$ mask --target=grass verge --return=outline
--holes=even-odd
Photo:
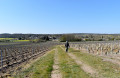
[[[29,42],[31,40],[15,40],[12,42]]]
[[[74,60],[69,57],[60,47],[57,47],[58,51],[58,55],[59,65],[62,76],[62,78],[92,78],[90,76],[83,71],[80,67],[80,65],[77,65],[74,61]]]
[[[54,53],[55,51],[54,50],[50,52],[49,53],[42,57],[37,61],[34,63],[28,68],[23,70],[24,71],[19,72],[19,74],[15,75],[14,78],[50,78],[51,76],[51,72],[53,68],[52,68],[54,61]]]
[[[119,78],[120,76],[120,66],[114,64],[109,62],[103,61],[101,57],[96,56],[86,53],[80,52],[79,50],[75,50],[71,48],[70,48],[69,52],[71,52],[81,61],[82,61],[87,64],[93,67],[99,71],[100,72],[98,73],[103,75],[103,77],[112,78]]]

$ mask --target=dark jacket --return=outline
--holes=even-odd
[[[66,48],[70,47],[68,41],[66,44],[65,42],[65,47],[68,47]]]

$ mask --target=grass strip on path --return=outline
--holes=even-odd
[[[80,50],[75,50],[71,48],[70,48],[69,52],[70,52],[76,56],[80,61],[82,61],[87,64],[91,66],[92,67],[93,67],[99,71],[99,74],[102,74],[103,77],[108,78],[119,78],[120,76],[120,66],[117,65],[109,62],[103,61],[101,57],[86,53],[82,52],[78,51]]]
[[[15,76],[13,77],[16,78],[50,78],[51,76],[51,71],[53,70],[53,66],[52,68],[54,61],[54,56],[55,50],[52,51],[48,53],[44,56],[43,56],[38,60],[34,63],[28,68],[24,70]]]
[[[54,61],[53,70],[51,74],[51,78],[62,78],[62,75],[59,69],[60,69],[58,59],[58,50],[56,48],[55,52],[56,50],[54,57]]]
[[[80,65],[77,65],[74,61],[74,60],[69,57],[65,52],[66,51],[63,51],[60,47],[60,46],[57,47],[58,51],[58,58],[60,70],[62,74],[62,78],[92,78],[90,76],[81,69]]]

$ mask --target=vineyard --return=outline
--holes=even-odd
[[[4,73],[9,73],[14,71],[15,67],[17,67],[21,64],[30,60],[31,59],[35,59],[38,55],[42,55],[50,49],[50,47],[55,45],[58,43],[53,43],[50,42],[46,43],[38,43],[40,44],[26,43],[15,44],[7,45],[0,45],[0,52],[1,54],[0,59],[1,57],[0,64],[1,64],[0,67],[0,73],[1,77]]]
[[[71,43],[71,47],[78,49],[78,50],[86,52],[95,54],[100,55],[104,55],[115,54],[119,54],[120,52],[120,42],[118,41],[114,42],[114,41],[109,42],[111,41],[106,42],[108,41],[105,42],[105,41],[101,42],[87,42],[75,43]]]
[[[0,59],[1,57],[0,64],[0,73],[1,77],[5,77],[7,78],[6,73],[13,76],[13,78],[70,78],[68,77],[75,78],[119,78],[120,76],[120,66],[119,68],[120,63],[119,62],[120,58],[119,52],[120,54],[120,42],[118,41],[103,41],[99,42],[70,42],[70,48],[68,53],[65,53],[65,49],[64,44],[66,43],[52,42],[32,43],[27,43],[29,42],[23,43],[19,43],[6,45],[0,45],[0,52],[1,54]],[[24,69],[20,68],[19,67],[19,66],[28,64],[31,59],[33,60],[38,59],[37,62],[33,62],[29,67]],[[15,73],[17,70],[17,73],[13,75],[14,71]],[[39,60],[38,58],[39,56]]]

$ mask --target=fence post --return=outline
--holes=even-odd
[[[113,45],[111,43],[111,55],[113,52]]]
[[[101,55],[103,55],[103,49],[101,45]]]
[[[1,70],[3,67],[3,61],[2,50],[0,50],[1,52]]]
[[[32,47],[32,57],[34,57],[34,49]]]
[[[87,53],[89,53],[88,46],[87,44]]]

